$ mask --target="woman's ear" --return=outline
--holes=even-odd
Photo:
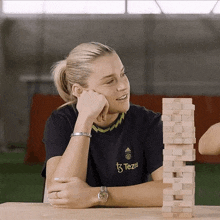
[[[79,84],[75,83],[72,87],[72,94],[78,98],[80,97],[80,96],[83,91],[82,85],[81,87]]]

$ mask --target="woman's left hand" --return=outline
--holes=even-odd
[[[53,207],[62,208],[86,208],[91,207],[97,204],[98,202],[98,189],[91,187],[86,183],[79,178],[77,177],[73,177],[71,178],[56,178],[54,179],[55,183],[49,188],[48,193],[48,198],[49,202]]]

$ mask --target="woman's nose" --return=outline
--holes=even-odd
[[[128,89],[129,85],[129,84],[128,80],[122,80],[118,83],[117,90],[118,91],[122,91]]]

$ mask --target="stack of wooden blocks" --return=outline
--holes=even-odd
[[[195,161],[195,150],[193,146],[196,141],[195,137],[194,114],[195,107],[192,103],[192,98],[163,98],[163,104],[162,116],[163,126],[163,140],[164,144],[163,159],[163,183],[172,183],[172,187],[164,189],[163,194],[163,202],[162,213],[164,218],[191,218],[193,215],[193,209],[195,202],[195,167],[192,165],[186,165],[186,161]]]

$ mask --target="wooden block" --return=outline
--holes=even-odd
[[[173,166],[177,168],[177,167],[181,167],[186,166],[186,162],[184,161],[174,161],[173,164]]]
[[[194,132],[195,134],[195,127],[193,126],[182,126],[183,133],[184,132]]]
[[[195,132],[183,132],[181,133],[183,138],[195,138]]]
[[[171,149],[163,149],[163,155],[171,155],[169,156],[173,155],[173,150]]]
[[[182,110],[178,113],[182,115],[193,116],[194,114],[194,110],[186,109],[187,110]]]
[[[192,213],[193,212],[193,208],[191,207],[186,207],[184,208],[183,209],[183,213]]]
[[[182,133],[170,132],[171,133],[165,132],[167,133],[163,133],[163,138],[182,138]]]
[[[162,214],[163,218],[167,218],[178,219],[188,219],[193,217],[193,214],[191,213],[180,213],[166,212],[162,212]]]
[[[172,187],[168,187],[163,189],[163,194],[167,194],[171,195],[173,192],[173,191]]]
[[[189,133],[184,132],[180,133],[172,132],[164,132],[163,135],[163,141],[165,141],[165,142],[169,140],[169,142],[171,137],[173,140],[173,142],[176,142],[177,140],[181,142],[181,143],[189,140],[187,139],[190,139],[192,141],[196,140],[195,139],[195,133],[191,133],[187,132]]]
[[[174,124],[173,128],[173,132],[178,133],[184,132],[183,131],[183,126],[175,126]],[[172,132],[172,131],[171,130],[171,132]]]
[[[168,167],[164,166],[163,168],[163,172],[183,172],[186,170],[182,168],[186,168],[184,167],[177,167],[171,166],[173,167]]]
[[[174,149],[172,153],[174,154],[172,155],[183,155],[183,150],[180,148],[176,149]]]
[[[171,161],[165,160],[167,161],[163,160],[163,167],[173,167],[174,163],[173,165],[173,161]]]
[[[192,207],[194,204],[194,202],[189,200],[190,201],[182,200],[175,200],[173,201],[163,201],[163,206],[170,206],[185,207]]]
[[[183,178],[183,172],[176,172],[166,171],[168,172],[164,171],[163,174],[163,178]],[[190,178],[188,176],[185,178]]]
[[[163,195],[163,201],[173,201],[174,199],[173,195]]]
[[[177,102],[185,104],[191,104],[192,102],[192,98],[163,98],[162,101],[162,103],[177,103]]]
[[[164,121],[163,124],[163,126],[172,126],[170,127],[179,126],[186,127],[190,127],[194,128],[194,122],[192,121]],[[189,131],[187,130],[186,130],[187,132]]]
[[[163,178],[173,178],[173,173],[171,172],[163,172]]]
[[[181,103],[186,104],[192,104],[192,98],[181,98],[180,101]]]
[[[173,103],[175,100],[175,98],[162,98],[162,103]]]
[[[182,121],[180,125],[188,127],[193,127],[194,129],[194,121]]]
[[[194,147],[194,145],[192,144],[164,144],[164,148],[167,149],[173,149],[180,148],[185,150],[189,149],[193,149]]]
[[[184,178],[186,179],[182,178],[163,178],[163,182],[166,183],[194,183],[195,181],[195,179],[193,178]]]
[[[194,188],[192,189],[182,190],[184,189],[180,190],[175,190],[172,188],[165,188],[163,191],[163,195],[193,195],[195,194],[194,190],[195,192]],[[183,188],[183,186],[185,184],[181,184]],[[175,183],[176,184],[175,182],[173,185],[173,187]]]
[[[176,160],[177,157],[176,156],[164,155],[163,156],[163,160],[173,161]]]
[[[167,213],[172,212],[172,207],[170,206],[171,207],[167,206],[163,206],[162,208],[162,212],[166,212]]]
[[[182,183],[173,183],[172,186],[172,188],[174,192],[177,191],[182,190]]]
[[[177,156],[163,155],[163,160],[165,160],[172,161],[170,160],[175,161],[194,161],[195,159],[195,155]]]
[[[163,132],[173,132],[174,130],[173,126],[163,126]]]
[[[173,218],[173,213],[167,212],[163,212],[162,214],[164,218]]]
[[[183,200],[190,201],[188,200],[193,201],[195,198],[194,194],[190,194],[192,195],[183,195]]]
[[[172,207],[172,209],[171,209],[173,213],[179,213],[183,212],[183,209],[185,208],[181,207]]]
[[[183,172],[183,178],[195,178],[195,172]]]
[[[185,155],[183,156],[175,159],[177,160],[190,161],[195,161],[196,157],[195,159],[195,155]]]
[[[181,121],[194,121],[194,115],[181,115]]]
[[[176,144],[182,144],[186,141],[182,138],[175,138],[174,140],[173,138],[173,143]]]
[[[191,165],[186,165],[188,166],[171,166],[173,167],[166,166],[168,167],[164,166],[163,168],[163,172],[187,172],[185,173],[195,172],[195,166]],[[181,165],[183,165],[182,163]]]
[[[190,116],[194,116],[194,110],[187,109],[185,110],[175,110],[163,109],[162,111],[162,115],[181,115]]]
[[[176,145],[172,144],[164,144],[164,149],[175,149],[176,147]]]
[[[161,116],[162,121],[172,121],[172,116],[170,115],[162,115],[162,118]]]
[[[173,213],[173,218],[192,218],[193,217],[192,213]]]
[[[162,112],[163,115],[175,115],[180,114],[182,110],[171,110],[163,109]]]
[[[180,115],[171,115],[171,121],[177,122],[181,122],[182,120],[182,116]]]
[[[184,190],[174,191],[174,195],[194,195],[195,194],[193,189],[189,190]]]
[[[164,121],[163,124],[163,128],[164,126],[167,127],[172,127],[177,124],[175,123],[177,122],[171,121]],[[180,125],[181,125],[181,124],[180,123]]]
[[[185,138],[184,143],[185,144],[192,144],[196,143],[196,138]]]
[[[182,186],[183,190],[190,190],[195,189],[195,182],[191,183],[184,183]]]
[[[182,172],[183,172],[186,173],[184,172],[189,173],[194,172],[195,174],[195,166],[193,165],[189,165],[185,166],[183,169],[182,167]]]
[[[182,108],[182,104],[180,103],[163,103],[162,109],[163,107],[163,109],[172,110],[181,110]],[[191,104],[183,104],[186,105],[184,109],[189,109],[189,106],[187,106]]]
[[[186,177],[188,178],[184,177],[182,179],[182,183],[194,183],[195,181],[195,177],[191,176],[193,177]]]
[[[182,104],[181,109],[184,110],[189,110],[187,109],[191,110],[195,110],[195,105],[191,104]]]
[[[167,143],[171,144],[175,142],[174,141],[173,138],[166,137],[164,138],[163,139],[163,143],[165,144],[169,144]]]
[[[196,151],[195,149],[184,149],[184,155],[188,156],[189,155],[195,155]]]
[[[163,183],[173,183],[174,182],[173,178],[163,178]]]

